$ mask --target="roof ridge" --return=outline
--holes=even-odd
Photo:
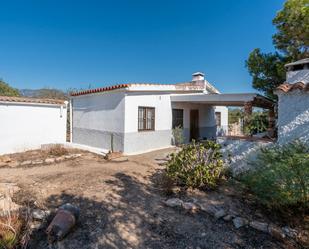
[[[51,104],[64,104],[66,100],[55,99],[45,98],[35,98],[31,97],[15,96],[8,96],[0,95],[0,102],[16,102],[33,103]]]

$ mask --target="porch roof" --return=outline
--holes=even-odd
[[[252,93],[232,93],[228,94],[194,94],[172,95],[171,98],[171,102],[181,102],[194,103],[207,104],[217,106],[243,106],[247,103],[251,103],[252,106],[259,107],[267,109],[272,109],[274,105],[273,101],[265,97],[258,94]]]

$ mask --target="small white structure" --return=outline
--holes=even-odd
[[[171,146],[173,142],[172,129],[179,125],[183,128],[184,136],[187,142],[192,139],[215,138],[217,134],[224,135],[228,130],[228,110],[221,102],[217,105],[205,102],[207,96],[216,96],[220,95],[219,91],[206,80],[203,73],[194,73],[192,81],[174,84],[125,84],[89,90],[73,93],[71,97],[72,119],[71,140],[73,143],[85,145],[101,149],[103,151],[113,150],[122,152],[126,154],[134,154],[157,149],[164,148]],[[181,99],[183,96],[190,96],[189,100]],[[194,102],[194,96],[203,98]],[[173,100],[176,96],[181,98]]]
[[[309,58],[301,60],[285,65],[287,69],[287,78],[285,83],[279,86],[275,92],[278,96],[279,99],[278,104],[278,143],[283,144],[292,141],[296,139],[299,139],[305,142],[309,142]]]
[[[31,149],[38,149],[42,144],[61,143],[66,143],[67,109],[67,102],[60,100],[38,99],[33,98],[13,97],[0,96],[0,154],[5,154],[9,153],[20,152]]]

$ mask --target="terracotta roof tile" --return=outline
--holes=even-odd
[[[117,89],[125,88],[130,86],[130,84],[118,84],[120,85],[115,85],[101,88],[97,88],[93,89],[85,90],[77,92],[74,92],[69,95],[73,96],[76,96],[88,94],[102,92],[109,91]]]
[[[296,89],[303,91],[309,91],[309,83],[298,82],[296,83],[291,84],[289,83],[284,83],[277,87],[277,90],[280,90],[286,93],[294,90],[298,90]]]
[[[204,87],[204,85],[200,84],[194,84],[191,82],[185,82],[181,83],[170,84],[154,83],[133,83],[121,84],[110,86],[99,88],[92,89],[79,91],[78,92],[74,92],[69,95],[73,96],[77,96],[95,93],[102,92],[111,91],[113,90],[125,88],[133,86],[175,86],[178,90],[183,88],[181,87],[185,87],[188,86],[195,87],[197,91],[197,89],[201,89],[201,91]]]
[[[65,101],[66,100],[52,99],[44,99],[36,98],[20,97],[4,96],[0,96],[0,102],[14,102],[27,103],[31,103],[48,104],[52,104],[63,105]]]

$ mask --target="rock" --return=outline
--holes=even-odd
[[[182,207],[186,210],[193,211],[197,211],[198,208],[196,204],[189,202],[184,202],[182,205]]]
[[[286,236],[281,228],[271,224],[269,224],[268,228],[268,232],[269,234],[277,239],[284,239]]]
[[[73,158],[73,155],[65,155],[64,157],[65,159],[69,159]]]
[[[226,221],[230,221],[233,217],[234,216],[227,214],[229,215],[227,215],[222,218]]]
[[[8,156],[1,156],[0,158],[0,162],[8,163],[12,161],[12,159]]]
[[[8,166],[13,168],[19,166],[19,162],[16,161],[12,161],[7,164]]]
[[[178,198],[171,198],[167,200],[166,199],[165,203],[167,206],[172,207],[181,207],[183,205],[183,201]]]
[[[239,217],[237,217],[233,219],[233,223],[236,229],[237,229],[248,224],[248,221],[246,219]]]
[[[221,209],[217,211],[214,215],[216,219],[219,219],[226,215],[226,213],[224,209]]]
[[[46,160],[45,158],[45,163],[49,163],[47,164],[54,163],[55,162],[55,158],[47,158]]]
[[[71,157],[73,158],[77,158],[82,156],[82,154],[72,154]]]
[[[43,160],[36,160],[32,161],[32,164],[35,165],[43,164]]]
[[[46,211],[40,209],[36,209],[32,211],[32,217],[37,220],[43,220],[50,214],[48,213],[50,212]]]
[[[65,160],[65,157],[63,156],[62,156],[55,158],[55,160],[56,162],[60,162]]]
[[[6,162],[0,162],[0,168],[3,167],[4,167],[8,166]]]
[[[287,236],[294,239],[297,237],[297,230],[291,228],[287,226],[283,227],[282,229],[286,236]]]
[[[201,210],[213,216],[215,215],[215,214],[218,210],[215,206],[207,204],[208,203],[202,203],[204,204],[199,204]]]
[[[264,232],[268,232],[268,224],[263,222],[255,221],[251,221],[249,225],[253,228],[260,231]]]
[[[32,164],[32,161],[30,160],[25,160],[27,161],[23,161],[19,164],[22,166],[28,165]]]
[[[41,226],[42,224],[38,222],[32,222],[30,225],[31,230],[36,230],[40,228],[41,228]]]

